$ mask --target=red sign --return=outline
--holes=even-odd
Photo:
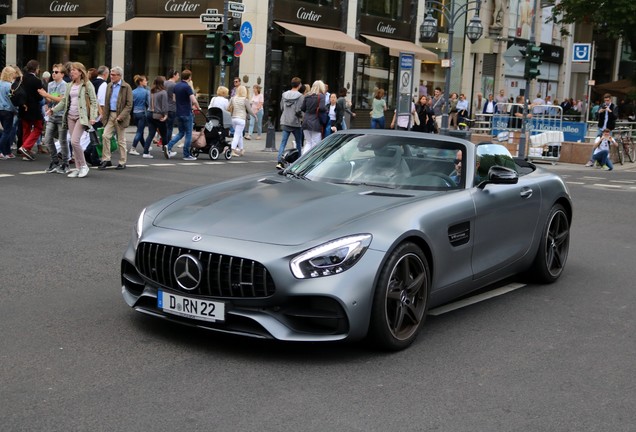
[[[243,51],[244,46],[242,42],[241,41],[237,41],[234,45],[234,56],[236,57],[240,57]]]

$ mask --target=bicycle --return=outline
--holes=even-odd
[[[617,141],[618,145],[617,151],[619,160],[622,166],[625,159],[629,159],[629,161],[633,163],[636,162],[636,149],[632,140],[630,130],[621,130],[619,134]]]

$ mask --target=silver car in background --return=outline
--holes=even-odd
[[[325,341],[369,339],[376,347],[391,350],[404,349],[415,340],[425,320],[427,310],[519,273],[540,283],[556,282],[563,270],[568,256],[572,203],[563,179],[523,160],[513,159],[505,147],[495,142],[475,145],[465,140],[422,133],[369,130],[349,130],[336,133],[281,172],[268,172],[201,187],[166,198],[142,210],[121,263],[122,294],[127,304],[139,312],[185,324],[221,332],[289,341]]]

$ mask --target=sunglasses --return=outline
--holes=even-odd
[[[52,71],[52,74],[57,74],[61,72],[58,71]]]

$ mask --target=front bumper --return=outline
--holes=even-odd
[[[181,295],[187,295],[177,286],[160,285],[143,276],[135,264],[136,242],[131,241],[121,261],[122,294],[127,304],[139,312],[183,324],[214,331],[260,338],[268,338],[286,341],[323,341],[356,340],[363,338],[367,334],[376,276],[384,257],[383,253],[368,249],[358,263],[350,269],[340,274],[312,279],[296,279],[290,272],[289,261],[291,257],[302,251],[295,247],[259,244],[235,240],[207,238],[195,247],[201,250],[213,251],[220,254],[238,256],[259,262],[266,268],[274,282],[275,290],[271,295],[259,297],[236,297],[196,296],[214,301],[225,302],[225,322],[209,322],[186,318],[165,312],[157,306],[158,289]],[[192,248],[191,233],[182,233],[182,238],[175,238],[175,231],[154,228],[144,241],[186,248]]]

